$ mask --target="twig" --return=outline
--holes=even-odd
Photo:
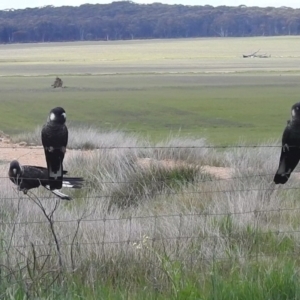
[[[81,217],[77,220],[77,224],[74,236],[73,237],[71,244],[70,254],[71,258],[72,269],[73,273],[75,270],[75,266],[74,251],[74,246],[75,240],[78,234],[80,226],[81,221],[85,218],[91,214],[86,215],[86,213],[87,209],[85,209]]]
[[[36,204],[37,204],[43,213],[47,220],[48,221],[50,230],[54,239],[58,256],[58,260],[60,268],[61,270],[63,267],[63,262],[61,253],[59,240],[56,233],[54,226],[54,222],[53,218],[54,212],[58,209],[60,202],[57,198],[55,204],[55,206],[54,207],[50,213],[47,213],[45,208],[38,197],[33,193],[32,192],[29,194],[27,194],[30,199]]]

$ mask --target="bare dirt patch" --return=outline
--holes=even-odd
[[[6,143],[0,141],[0,161],[2,161],[1,165],[7,170],[8,170],[10,162],[15,159],[19,161],[23,165],[34,165],[39,166],[46,167],[46,163],[43,146],[26,146],[18,144]],[[79,150],[67,150],[66,155],[66,159],[72,153]]]
[[[177,160],[178,161],[172,160],[157,160],[149,158],[143,158],[138,160],[138,164],[143,167],[148,168],[152,166],[160,166],[164,168],[172,168],[176,167],[185,166],[196,167],[183,161]],[[234,169],[230,168],[221,167],[207,166],[209,165],[199,166],[195,166],[200,168],[205,172],[218,178],[223,179],[227,179],[231,178],[234,171]]]
[[[39,146],[33,147],[27,147],[21,146],[17,144],[7,144],[0,142],[0,159],[3,161],[7,161],[8,163],[13,160],[16,159],[21,162],[19,163],[26,164],[43,166],[47,165],[45,160],[43,147]]]

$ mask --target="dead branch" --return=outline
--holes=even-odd
[[[250,54],[243,54],[243,58],[267,58],[271,57],[270,53],[269,55],[265,53],[261,54],[259,54],[257,53],[261,50],[260,49]]]

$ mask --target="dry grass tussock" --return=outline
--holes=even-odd
[[[185,269],[197,271],[210,266],[213,261],[233,257],[241,261],[252,255],[262,255],[271,251],[266,245],[257,247],[257,238],[261,233],[276,232],[276,240],[288,235],[279,231],[292,232],[299,222],[299,212],[297,202],[300,194],[299,190],[276,188],[271,184],[273,175],[277,167],[279,155],[279,148],[243,148],[220,151],[203,148],[208,143],[203,139],[189,139],[171,138],[164,143],[157,144],[160,148],[125,148],[151,144],[133,137],[116,132],[110,134],[100,134],[91,141],[81,139],[83,143],[93,143],[98,145],[115,145],[121,147],[117,149],[101,149],[74,154],[68,157],[64,166],[75,175],[85,176],[87,183],[86,187],[81,191],[72,192],[75,199],[71,202],[59,202],[46,191],[40,190],[30,194],[30,198],[17,192],[8,181],[3,182],[0,192],[2,254],[0,262],[10,270],[26,265],[33,269],[33,263],[43,265],[43,272],[61,267],[67,270],[85,272],[87,281],[121,278],[124,282],[141,277],[159,286],[164,278],[169,276],[165,268],[169,268],[175,260],[180,262]],[[217,167],[224,166],[231,169],[231,178],[221,178],[210,173],[203,167],[208,165]],[[287,186],[297,188],[297,178],[293,175]],[[80,148],[80,139],[74,140],[70,144]],[[19,271],[29,278],[28,267]],[[146,167],[140,162],[146,159],[152,162]],[[163,165],[162,161],[174,162]],[[293,237],[299,245],[298,236]],[[44,214],[38,204],[45,209]],[[161,264],[167,260],[168,264]]]
[[[69,135],[68,148],[73,149],[89,150],[106,147],[117,147],[121,145],[124,147],[137,146],[144,146],[141,141],[140,142],[136,136],[126,134],[120,131],[112,131],[108,132],[99,130],[95,128],[86,126],[82,127],[78,127],[68,126]],[[27,132],[16,135],[11,137],[12,142],[15,143],[25,142],[30,145],[41,146],[41,126],[37,126],[34,132]]]

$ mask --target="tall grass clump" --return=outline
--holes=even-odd
[[[41,134],[42,126],[37,126],[33,132],[24,132],[19,134],[13,135],[10,137],[12,142],[15,143],[25,142],[26,143],[29,145],[34,146],[38,146],[42,145],[41,138]]]
[[[190,137],[188,138],[176,136],[169,136],[166,140],[159,142],[154,145],[155,149],[150,149],[146,156],[159,160],[181,161],[187,164],[191,164],[200,166],[204,164],[212,166],[225,166],[221,156],[219,152],[213,149],[213,145],[209,144],[205,138],[194,138]]]
[[[140,299],[278,299],[287,295],[287,299],[297,299],[299,295],[299,262],[298,255],[300,242],[297,230],[299,223],[299,198],[297,174],[293,174],[285,187],[275,187],[271,182],[277,167],[280,149],[275,142],[273,147],[213,149],[204,139],[187,139],[175,137],[155,144],[145,140],[115,132],[102,134],[86,142],[103,146],[93,150],[89,147],[79,151],[70,151],[65,160],[65,167],[73,174],[86,178],[86,187],[80,192],[69,192],[75,199],[69,202],[56,200],[48,191],[36,190],[26,196],[14,189],[9,181],[3,183],[0,192],[0,203],[2,218],[0,263],[4,271],[8,295],[26,294],[31,297],[42,297],[56,292],[54,299],[76,299],[75,295],[86,295],[86,299],[105,297]],[[232,170],[226,178],[210,172],[209,166],[227,168]],[[79,140],[76,147],[82,147]]]

